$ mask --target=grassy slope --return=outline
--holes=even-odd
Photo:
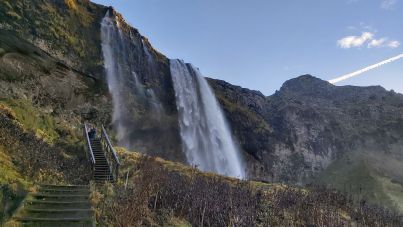
[[[371,203],[385,205],[393,209],[397,209],[401,212],[403,212],[403,185],[398,181],[394,181],[394,171],[385,171],[378,165],[390,165],[397,162],[401,167],[403,163],[398,160],[385,160],[388,159],[392,159],[384,155],[373,152],[361,152],[359,153],[353,153],[346,155],[332,163],[326,170],[322,172],[318,178],[319,181],[332,187],[352,195],[356,201],[358,199],[363,199]]]
[[[204,207],[209,207],[210,213],[205,215],[205,220],[209,220],[209,223],[221,225],[240,225],[248,223],[248,214],[253,214],[253,226],[289,226],[314,224],[319,225],[353,225],[359,223],[371,223],[375,225],[391,224],[394,219],[386,215],[383,210],[362,204],[358,206],[340,193],[322,188],[303,188],[290,186],[282,184],[272,184],[250,181],[243,181],[210,173],[201,172],[194,168],[178,163],[164,160],[157,157],[150,157],[134,152],[129,152],[122,148],[116,148],[122,163],[119,181],[115,187],[98,188],[97,197],[110,198],[97,204],[100,224],[107,225],[120,217],[128,217],[122,225],[148,224],[155,225],[162,225],[170,220],[186,220],[193,225],[200,225],[200,213],[204,212]],[[228,209],[235,200],[240,203],[237,208],[227,214]],[[221,216],[221,222],[213,218]],[[194,217],[192,212],[199,214]],[[126,175],[128,184],[126,190]],[[132,217],[137,217],[131,222]]]
[[[30,188],[36,183],[44,182],[53,183],[66,183],[86,178],[85,168],[79,168],[72,172],[68,170],[72,165],[80,164],[79,158],[76,153],[70,153],[62,144],[76,147],[75,142],[77,138],[74,133],[67,137],[62,139],[56,131],[58,130],[53,118],[39,109],[32,106],[32,104],[26,100],[0,100],[0,209],[0,223],[11,216]],[[79,145],[79,151],[81,151],[81,145]]]
[[[36,0],[27,2],[23,1],[5,0],[0,2],[0,18],[4,29],[15,31],[22,37],[35,43],[50,54],[71,66],[78,67],[85,71],[92,71],[102,67],[100,56],[102,56],[101,49],[97,44],[100,43],[99,28],[99,22],[106,10],[85,0],[70,0],[62,1]]]

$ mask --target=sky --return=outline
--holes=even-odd
[[[287,80],[307,73],[326,81],[360,69],[403,53],[403,0],[258,0],[92,0],[93,2],[113,7],[122,14],[128,23],[139,30],[142,35],[147,37],[155,48],[170,58],[181,59],[198,67],[204,76],[220,79],[247,88],[260,91],[266,95],[272,95]],[[338,83],[335,85],[352,85],[361,86],[380,85],[388,89],[403,93],[403,58],[360,75]]]

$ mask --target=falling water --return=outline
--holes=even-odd
[[[120,46],[118,42],[121,38],[119,31],[114,23],[114,20],[109,16],[109,12],[107,12],[101,23],[101,27],[102,49],[104,60],[104,64],[109,91],[111,92],[113,101],[113,108],[112,121],[117,130],[117,138],[120,142],[123,137],[127,132],[125,126],[121,120],[122,118],[120,108],[122,105],[122,98],[119,93],[120,85],[119,81],[124,73],[123,70],[117,62],[116,56],[118,52],[122,51],[121,44]],[[114,50],[113,45],[115,48]]]
[[[223,114],[212,91],[207,82],[194,67],[179,60],[170,60],[170,68],[175,91],[177,107],[179,114],[179,118],[180,132],[182,140],[183,150],[190,164],[195,165],[200,169],[204,171],[210,171],[229,176],[241,178],[245,178],[241,158],[232,138]]]
[[[140,103],[145,109],[150,108],[151,114],[146,117],[160,118],[159,114],[163,112],[162,106],[151,87],[146,89],[144,85],[141,81],[138,74],[139,69],[142,64],[140,56],[137,51],[142,52],[146,57],[147,62],[151,61],[149,52],[144,52],[146,48],[136,49],[137,45],[133,43],[134,38],[131,33],[127,35],[121,30],[118,23],[112,14],[108,11],[102,21],[101,26],[102,52],[103,52],[105,72],[109,90],[112,96],[113,106],[112,122],[117,132],[117,138],[121,146],[129,147],[130,139],[130,132],[135,127],[127,123],[134,123],[130,110],[126,109],[135,102]]]

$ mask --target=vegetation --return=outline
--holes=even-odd
[[[389,210],[367,204],[363,201],[358,204],[338,191],[331,190],[321,187],[298,188],[279,184],[270,184],[259,182],[242,181],[209,173],[203,173],[193,168],[181,164],[118,149],[124,165],[120,178],[116,186],[106,185],[102,188],[94,189],[93,197],[97,208],[97,219],[102,225],[133,226],[145,225],[150,226],[163,226],[173,220],[180,220],[193,226],[336,226],[355,225],[380,226],[397,226],[402,224],[398,214]]]
[[[382,154],[369,152],[363,152],[359,154],[358,153],[346,154],[338,160],[333,163],[323,172],[318,177],[319,182],[330,187],[335,188],[351,196],[354,201],[364,200],[369,203],[387,206],[392,209],[402,211],[403,203],[403,187],[401,182],[395,181],[391,181],[390,178],[395,179],[387,170],[379,168],[380,163],[389,163],[389,167],[394,165],[396,162],[399,166],[400,164],[398,160],[385,160],[386,158]]]
[[[71,66],[82,68],[85,71],[92,71],[101,67],[100,62],[101,50],[97,43],[100,43],[100,36],[93,37],[85,34],[98,34],[99,22],[104,15],[104,8],[96,7],[87,0],[76,0],[54,1],[39,0],[31,1],[15,1],[5,0],[0,2],[0,18],[3,24],[1,28],[17,32],[20,36],[37,44],[51,55],[59,57],[63,61]]]
[[[41,128],[46,131],[46,135],[55,130],[51,118],[43,118],[38,110],[22,101],[14,101],[10,106],[0,103],[0,210],[0,223],[10,217],[24,197],[32,185],[39,183],[79,183],[88,182],[89,179],[85,156],[81,145],[77,146],[81,149],[68,149],[59,139],[56,143],[56,139],[52,145],[44,141],[44,137],[38,138],[37,131]],[[65,141],[72,146],[76,146],[70,141]],[[27,111],[28,115],[23,113]]]

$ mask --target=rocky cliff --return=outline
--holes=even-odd
[[[390,91],[378,86],[370,87],[336,86],[309,75],[305,75],[288,81],[272,96],[264,97],[261,93],[234,86],[222,81],[211,80],[211,84],[224,108],[232,127],[244,150],[249,156],[249,175],[270,181],[292,182],[300,184],[321,182],[337,188],[376,202],[394,204],[402,208],[402,182],[401,172],[403,164],[403,95]]]
[[[235,86],[220,80],[208,79],[221,105],[247,162],[247,171],[250,178],[268,181],[303,184],[321,182],[371,200],[393,206],[395,202],[403,210],[402,192],[403,178],[403,95],[377,87],[336,86],[311,76],[306,75],[287,81],[273,96],[265,97],[262,93]],[[30,108],[26,104],[32,105],[40,114],[49,115],[56,120],[55,124],[65,126],[69,129],[78,132],[83,121],[105,124],[109,129],[113,128],[111,97],[105,79],[100,33],[102,17],[110,10],[123,32],[123,36],[127,41],[126,50],[132,60],[133,69],[144,90],[152,90],[164,109],[160,119],[155,119],[150,113],[148,103],[143,101],[151,94],[140,96],[136,92],[136,80],[128,77],[122,92],[126,98],[122,109],[126,123],[130,129],[126,135],[129,148],[170,159],[184,162],[180,141],[174,92],[167,58],[152,47],[145,37],[125,22],[121,15],[110,8],[94,4],[85,0],[50,0],[20,1],[2,0],[0,4],[0,102],[10,105],[17,100],[23,111]],[[56,130],[43,136],[51,140],[63,134],[66,130]]]

